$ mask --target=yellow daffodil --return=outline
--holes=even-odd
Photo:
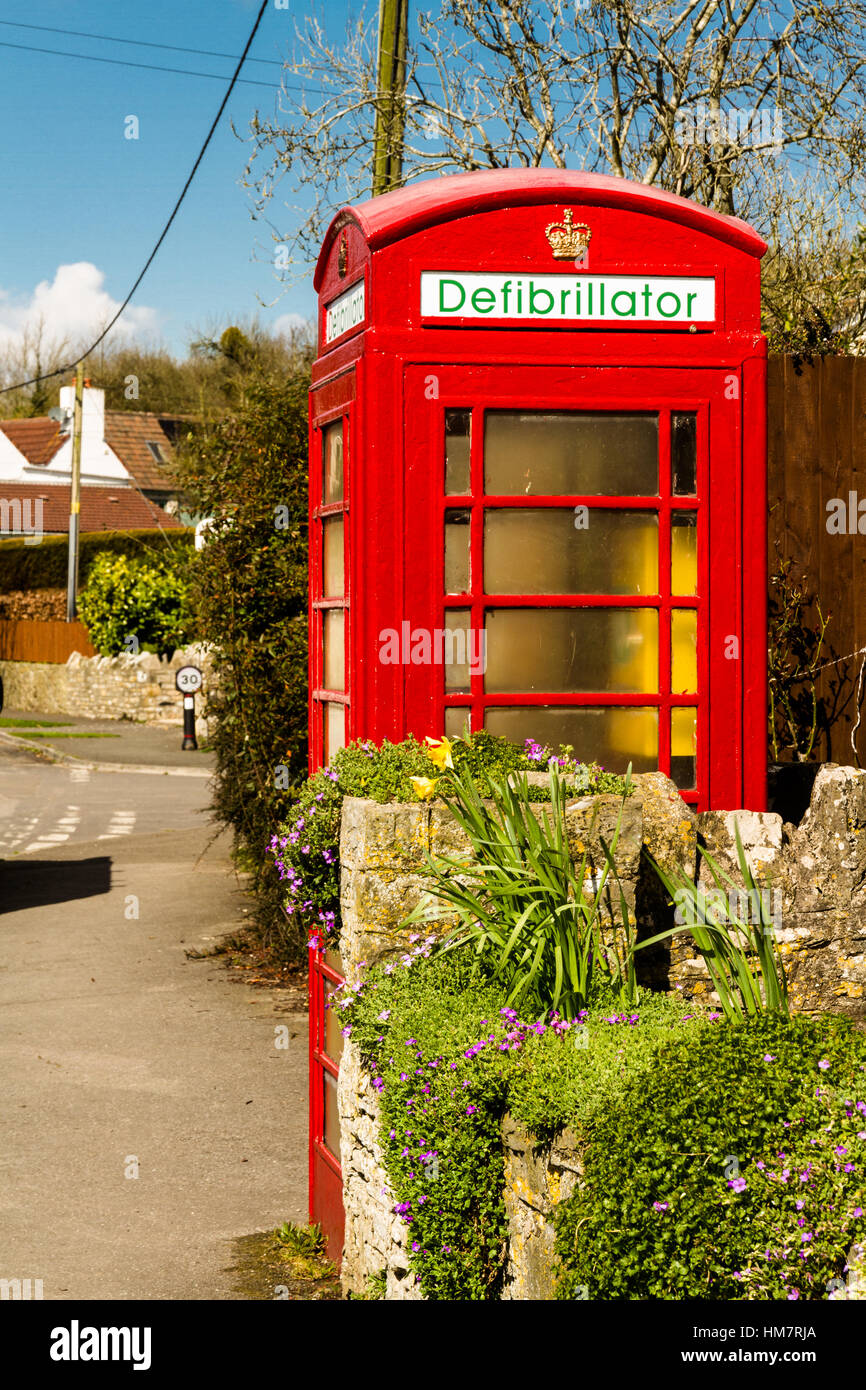
[[[428,752],[429,759],[440,769],[453,768],[454,764],[451,755],[452,743],[446,736],[439,740],[427,736],[425,741],[430,745]]]
[[[423,777],[413,776],[410,779],[416,794],[421,799],[430,799],[433,795],[435,791],[437,783],[435,779]]]

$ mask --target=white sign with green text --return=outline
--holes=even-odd
[[[486,317],[542,323],[600,322],[627,325],[643,322],[676,323],[709,323],[715,321],[715,280],[711,277],[504,274],[424,271],[421,276],[421,314],[423,318],[450,319],[481,319]]]

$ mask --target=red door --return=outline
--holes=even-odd
[[[354,377],[351,372],[313,393],[311,401],[310,485],[310,771],[328,764],[335,751],[347,742],[351,702],[351,669],[349,639],[351,599],[351,546],[348,527],[351,471]],[[329,1258],[340,1261],[344,1236],[337,1079],[343,1039],[335,1012],[327,1007],[329,996],[342,981],[342,963],[338,951],[326,948],[310,950],[309,1005],[310,1052],[309,1219],[321,1226]]]
[[[413,514],[405,516],[405,603],[416,655],[404,667],[406,728],[419,736],[487,727],[514,740],[572,744],[578,756],[616,771],[661,769],[673,778],[685,800],[702,808],[743,805],[743,739],[740,374],[696,369],[424,366],[405,369],[406,467]]]

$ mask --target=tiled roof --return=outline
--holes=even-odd
[[[179,529],[182,524],[130,486],[111,486],[102,487],[88,486],[81,487],[80,531],[84,532],[125,530],[143,528]],[[66,485],[0,483],[0,502],[18,499],[22,502],[21,514],[24,524],[39,518],[34,504],[42,498],[42,515],[41,528],[46,534],[67,533],[69,524],[70,487]]]
[[[105,440],[130,473],[138,487],[147,490],[173,492],[177,488],[171,475],[153,456],[147,445],[148,441],[158,445],[168,462],[173,456],[171,441],[161,425],[158,415],[148,412],[105,411]]]
[[[0,429],[31,464],[42,465],[48,464],[66,438],[60,431],[60,425],[55,421],[46,417],[29,418],[0,421]]]
[[[138,487],[150,491],[175,492],[176,488],[173,478],[147,447],[148,441],[158,446],[167,462],[171,461],[173,452],[170,434],[163,427],[157,414],[150,412],[105,411],[104,440],[124,465]],[[0,420],[0,429],[20,451],[31,465],[45,465],[49,462],[67,437],[60,432],[59,424],[46,416],[29,419]],[[172,424],[167,416],[166,422],[170,429]]]

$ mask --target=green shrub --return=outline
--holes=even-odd
[[[655,1054],[654,1064],[592,1115],[586,1127],[583,1184],[557,1214],[557,1251],[563,1270],[558,1296],[568,1299],[585,1287],[593,1300],[652,1299],[825,1298],[827,1283],[842,1272],[846,1248],[866,1231],[862,1217],[864,1140],[855,1133],[865,1133],[866,1040],[841,1018],[786,1018],[760,1013],[744,1023],[726,1022],[665,1043]],[[847,1147],[853,1159],[848,1172],[836,1146]]]
[[[124,555],[107,554],[96,557],[90,569],[87,583],[79,597],[78,608],[94,646],[101,655],[113,656],[125,651],[153,651],[163,654],[170,654],[191,639],[192,633],[188,604],[188,580],[175,566],[131,559]]]
[[[275,827],[283,821],[307,772],[307,665],[308,621],[307,478],[309,372],[306,358],[298,356],[289,371],[246,377],[233,412],[186,441],[179,456],[180,479],[192,506],[215,521],[192,569],[192,600],[198,636],[212,648],[215,680],[208,697],[210,742],[217,758],[212,797],[215,815],[233,830],[241,865],[248,870],[256,904],[254,918],[260,941],[277,957],[297,959],[303,952],[303,938],[287,929],[281,890],[268,849]]]
[[[346,1033],[359,1050],[381,1103],[380,1137],[392,1209],[407,1225],[410,1266],[428,1299],[496,1299],[500,1294],[505,1248],[503,1113],[507,1111],[542,1142],[571,1126],[584,1160],[582,1184],[555,1212],[559,1298],[689,1300],[824,1299],[842,1277],[851,1245],[865,1242],[863,1161],[866,1154],[866,1039],[844,1019],[758,1015],[736,1024],[673,997],[637,990],[637,1004],[626,1013],[611,1012],[610,996],[598,990],[586,1012],[571,1023],[556,1016],[527,1024],[462,954],[432,955],[433,938],[414,937],[404,952],[342,988],[336,1004]]]
[[[363,980],[346,982],[337,1006],[344,1029],[365,1060],[381,1103],[380,1139],[394,1212],[407,1224],[410,1266],[428,1299],[497,1299],[505,1256],[504,1158],[501,1123],[505,1108],[534,1132],[545,1135],[570,1123],[582,1123],[623,1089],[624,1076],[643,1076],[653,1068],[656,1049],[677,1029],[696,1030],[714,1026],[693,1012],[685,1023],[683,1002],[639,991],[631,1014],[613,1014],[602,989],[593,994],[588,1012],[573,1023],[556,1016],[526,1024],[503,1002],[502,993],[479,975],[472,960],[459,952],[431,956],[433,938],[413,937],[403,955],[373,969]]]
[[[65,588],[67,581],[68,553],[68,538],[64,535],[48,535],[36,546],[26,544],[22,538],[0,539],[0,593],[50,588]],[[165,530],[136,529],[122,532],[99,532],[83,533],[79,539],[79,588],[85,588],[94,561],[104,553],[126,555],[131,559],[146,559],[156,563],[163,558],[189,557],[193,554],[194,528]]]

